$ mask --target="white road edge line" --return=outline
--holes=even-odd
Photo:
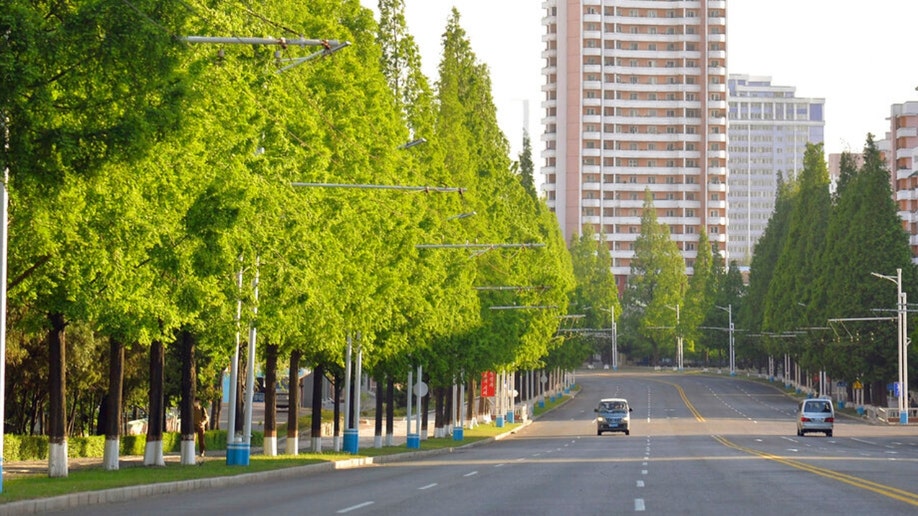
[[[368,501],[353,506],[342,509],[337,511],[338,514],[342,514],[346,513],[374,504],[374,501]]]

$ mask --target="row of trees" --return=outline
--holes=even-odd
[[[483,371],[573,366],[584,359],[554,336],[574,285],[571,260],[552,213],[533,195],[531,156],[512,164],[507,141],[498,128],[487,67],[476,60],[455,10],[446,25],[435,88],[421,72],[419,52],[405,26],[403,0],[381,0],[379,24],[356,0],[339,1],[236,3],[83,0],[69,3],[13,0],[0,16],[0,105],[7,137],[1,153],[10,173],[11,198],[7,420],[15,432],[43,430],[51,437],[50,475],[67,475],[66,436],[85,431],[103,398],[107,441],[105,466],[116,469],[120,417],[126,405],[142,405],[149,412],[147,464],[160,464],[164,407],[180,406],[183,440],[193,443],[191,408],[195,395],[218,401],[220,380],[233,355],[236,334],[257,326],[259,362],[266,363],[266,389],[272,393],[277,361],[289,361],[292,376],[304,365],[333,377],[341,377],[346,336],[360,334],[365,369],[382,382],[405,378],[409,369],[422,363],[433,389],[473,379]],[[286,59],[305,55],[295,46],[190,45],[184,35],[246,35],[350,41],[352,46],[279,73]],[[335,188],[333,184],[456,187],[460,192]],[[475,286],[545,286],[539,289],[483,290]],[[489,310],[496,305],[542,306],[546,309]],[[430,246],[431,244],[483,244],[475,249]],[[539,244],[545,247],[503,248],[484,244]],[[291,403],[289,432],[296,432],[296,403]],[[404,149],[404,142],[424,137],[426,144]],[[264,428],[270,437],[275,423],[270,415]],[[293,182],[327,185],[299,189]]]
[[[701,233],[692,277],[685,276],[685,265],[666,225],[657,222],[650,192],[645,199],[641,231],[635,245],[635,258],[622,302],[624,309],[618,346],[634,358],[656,364],[664,357],[675,357],[677,337],[683,337],[686,355],[703,364],[726,363],[731,312],[735,326],[736,357],[747,365],[762,368],[772,358],[790,357],[796,366],[812,373],[824,370],[832,378],[866,385],[866,403],[886,404],[887,384],[895,380],[898,370],[896,324],[888,320],[896,314],[896,287],[872,274],[892,276],[902,268],[902,291],[913,291],[918,285],[907,236],[892,196],[889,173],[871,134],[867,136],[861,166],[849,152],[842,155],[840,176],[832,192],[822,145],[807,145],[803,168],[796,177],[780,176],[776,206],[764,234],[756,246],[746,287],[735,262],[725,268],[720,255],[712,252],[705,233]]]

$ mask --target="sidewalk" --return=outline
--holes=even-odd
[[[47,474],[49,466],[47,460],[36,460],[34,461],[22,461],[4,462],[3,467],[4,478],[26,475]],[[373,420],[361,419],[359,427],[359,449],[376,448],[375,424]],[[103,458],[99,457],[84,458],[68,458],[68,467],[70,471],[89,468],[101,468]],[[399,446],[405,444],[407,428],[404,418],[395,420],[392,439],[392,446]],[[119,469],[143,466],[143,456],[137,455],[119,457]],[[312,444],[311,436],[300,434],[298,438],[298,447],[299,453],[310,453]],[[208,461],[225,460],[226,450],[209,450],[203,460]],[[322,450],[328,452],[334,450],[334,436],[322,436]],[[180,453],[176,452],[164,453],[164,461],[168,464],[178,464],[181,459]],[[281,455],[285,454],[287,437],[280,434],[277,438],[277,453]],[[251,447],[251,455],[262,455],[264,451],[262,447]],[[386,434],[381,437],[382,446],[386,446]],[[343,446],[343,435],[338,437],[339,447]],[[428,428],[428,437],[433,437],[433,428]],[[253,426],[257,430],[261,431],[261,425]]]

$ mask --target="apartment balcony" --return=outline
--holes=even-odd
[[[580,203],[582,207],[593,208],[599,208],[601,205],[601,199],[581,199]]]
[[[900,169],[896,171],[896,180],[902,180],[910,178],[916,175],[918,175],[918,171],[907,168],[903,168],[905,169]]]
[[[708,34],[708,41],[711,42],[717,42],[726,43],[727,39],[727,38],[726,34]],[[724,26],[726,24],[719,24],[720,26]],[[711,24],[714,25],[716,24]]]
[[[723,200],[724,201],[713,201],[709,200],[708,202],[707,200],[707,207],[710,209],[722,209],[726,210],[728,205],[727,201]]]
[[[602,99],[594,97],[595,98],[583,98],[581,104],[585,107],[600,107],[602,104]]]
[[[600,157],[601,155],[602,149],[598,148],[584,148],[580,151],[583,157]]]
[[[599,216],[583,216],[582,219],[583,223],[588,224],[600,224],[601,222],[601,217]]]
[[[708,189],[707,187],[708,192],[727,192],[727,183],[708,183]]]
[[[602,90],[603,86],[603,82],[596,80],[590,81],[583,81],[581,88],[584,90],[593,90],[598,91]]]
[[[708,19],[708,25],[711,26],[722,26],[720,27],[726,26],[726,17],[712,17]],[[708,8],[711,9],[712,7],[709,2]]]
[[[602,123],[602,116],[597,114],[595,115],[582,115],[582,122],[586,124],[589,123],[598,124]]]
[[[584,64],[582,68],[584,73],[602,73],[603,66],[600,64]]]
[[[598,132],[591,131],[589,132],[584,132],[583,131],[581,140],[592,140],[597,141],[601,140],[602,136],[602,133]]]
[[[707,5],[708,9],[726,9],[727,0],[708,0]],[[544,2],[543,5],[544,7]]]
[[[910,201],[918,199],[918,190],[912,190],[899,190],[895,192],[895,197],[896,201]]]
[[[582,165],[580,171],[584,174],[597,174],[597,175],[601,173],[601,165]]]
[[[709,57],[707,58],[726,59],[727,57],[727,52],[723,50],[709,50],[707,56]]]
[[[726,131],[721,133],[708,134],[708,140],[711,142],[722,142],[727,143],[727,135]]]
[[[598,41],[602,39],[603,36],[601,31],[597,30],[590,30],[586,31],[583,31],[582,36],[583,40],[594,40]]]
[[[718,158],[726,160],[727,158],[727,150],[710,150],[706,152],[708,158]],[[709,168],[709,174],[714,168]],[[722,167],[717,167],[720,168]]]
[[[726,83],[723,83],[719,84],[709,84],[708,87],[708,91],[711,92],[718,92],[726,94],[727,92],[727,85]]]
[[[909,237],[909,241],[911,246],[918,246],[918,235],[910,235]],[[914,258],[913,261],[914,263]]]
[[[587,22],[602,23],[602,14],[600,13],[590,14],[588,13],[583,15],[583,22]],[[595,5],[599,8],[599,1]],[[586,3],[585,1],[585,5],[587,5]],[[599,9],[596,10],[599,11]]]
[[[581,49],[583,56],[593,56],[600,57],[603,49],[596,47],[586,47]]]
[[[918,136],[918,127],[903,127],[896,130],[896,138],[909,137],[913,137]]]

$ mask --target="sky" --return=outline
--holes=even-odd
[[[773,85],[796,87],[796,97],[825,98],[825,146],[826,152],[861,151],[869,131],[879,140],[886,137],[891,104],[918,101],[918,33],[913,29],[918,22],[918,0],[727,0],[728,73],[771,77]],[[408,31],[413,35],[421,51],[423,70],[433,84],[441,54],[441,37],[453,6],[460,12],[460,20],[478,60],[489,67],[499,123],[511,146],[511,157],[516,159],[521,149],[523,128],[527,127],[532,141],[534,161],[538,164],[540,150],[543,49],[542,0],[404,0]],[[376,11],[377,0],[361,0],[361,4]]]

